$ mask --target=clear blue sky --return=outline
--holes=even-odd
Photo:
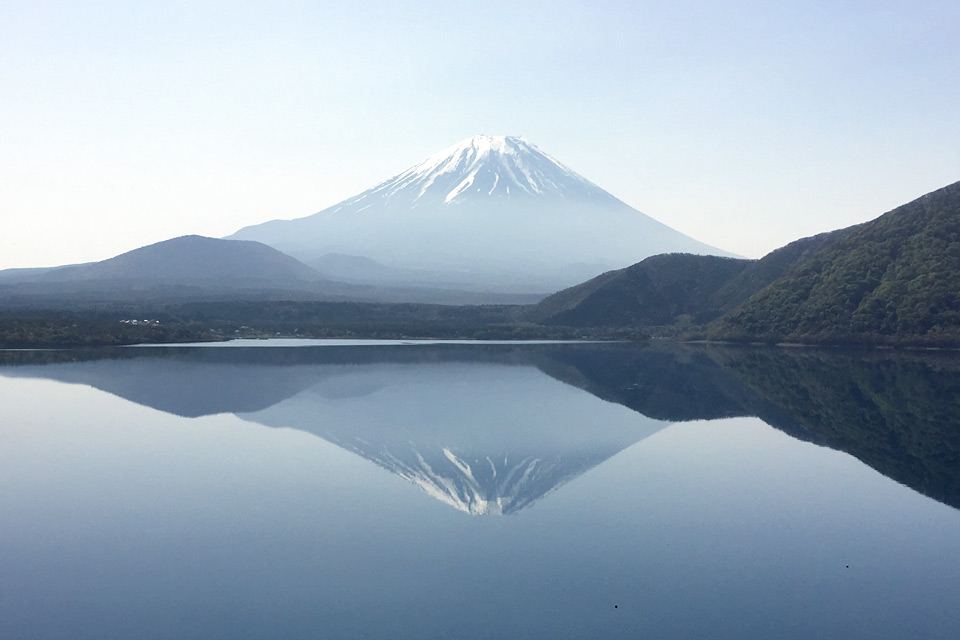
[[[444,147],[476,133],[521,135],[636,208],[698,239],[753,258],[796,238],[867,220],[922,194],[960,179],[960,2],[944,2],[522,2],[60,2],[0,1],[0,268],[99,260],[145,244],[184,234],[226,235],[249,223],[308,215],[374,185]]]

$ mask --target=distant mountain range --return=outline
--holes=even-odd
[[[331,296],[343,296],[357,293],[357,288],[326,281],[318,271],[262,243],[223,240],[193,235],[176,238],[143,247],[100,262],[43,269],[14,269],[0,272],[0,300],[111,300],[120,301],[143,300],[228,299],[267,295],[270,291],[281,297],[312,298],[321,293]]]
[[[243,229],[228,240],[186,236],[137,249],[101,262],[42,269],[0,270],[0,310],[35,307],[69,309],[127,303],[163,304],[210,302],[222,305],[221,324],[250,322],[232,315],[235,301],[434,303],[449,305],[518,305],[508,308],[461,307],[453,314],[423,307],[283,310],[284,318],[254,313],[276,333],[308,323],[349,331],[370,329],[404,335],[487,336],[491,324],[495,335],[552,335],[589,328],[604,336],[637,336],[642,329],[654,334],[742,341],[960,346],[960,182],[937,190],[867,223],[795,241],[756,261],[727,257],[639,213],[520,138],[475,136],[443,151],[381,185],[315,215],[293,221],[274,221]],[[17,345],[40,343],[51,330],[33,332],[27,327],[12,339]],[[586,272],[596,277],[549,295],[551,284],[575,281]],[[598,275],[604,264],[628,265]],[[205,316],[187,319],[209,327]]]
[[[667,252],[730,255],[683,235],[629,206],[520,137],[477,135],[441,151],[404,172],[356,196],[310,216],[294,220],[275,220],[242,229],[228,238],[260,241],[311,264],[330,254],[366,258],[390,269],[373,272],[362,265],[355,272],[337,271],[342,279],[370,284],[438,285],[495,291],[550,292],[605,271],[632,264],[648,256]]]
[[[696,331],[709,338],[765,341],[960,344],[960,182],[918,198],[870,222],[792,242],[757,261],[688,255],[661,255],[601,276],[548,297],[526,313],[529,320],[545,324],[599,327],[670,325],[673,329],[706,326]]]
[[[339,279],[345,273],[373,273],[386,268],[364,258],[329,255],[318,260],[311,266],[260,242],[217,239],[194,235],[180,237],[146,246],[100,262],[35,269],[13,269],[0,271],[0,301],[8,306],[55,306],[64,304],[114,302],[146,302],[167,303],[207,300],[325,300],[330,301],[475,303],[484,302],[517,303],[530,302],[541,297],[438,289],[369,286]]]

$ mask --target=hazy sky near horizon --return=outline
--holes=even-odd
[[[143,245],[188,233],[221,237],[258,221],[306,216],[384,181],[444,147],[477,133],[521,135],[630,205],[699,240],[753,258],[799,237],[862,222],[960,178],[960,2],[645,2],[574,1],[457,2],[58,2],[0,0],[0,268],[42,266],[103,259]]]

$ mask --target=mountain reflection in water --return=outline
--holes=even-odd
[[[470,514],[507,514],[521,511],[565,483],[674,422],[753,415],[794,437],[845,451],[889,477],[953,507],[960,507],[960,359],[956,355],[871,351],[803,350],[707,346],[607,344],[551,345],[470,345],[256,348],[143,348],[91,351],[0,353],[0,376],[41,378],[89,385],[137,403],[180,416],[195,417],[227,412],[260,425],[300,429],[347,449],[408,480],[441,501]],[[557,380],[590,392],[572,399],[552,381]],[[610,418],[629,409],[643,417],[629,422]]]

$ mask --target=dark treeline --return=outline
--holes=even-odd
[[[119,317],[105,317],[100,313],[93,314],[69,311],[47,311],[43,312],[0,313],[0,348],[10,349],[25,348],[48,348],[121,345],[141,343],[171,343],[204,341],[224,339],[214,332],[168,320],[158,324],[133,324],[121,322]]]
[[[521,319],[525,307],[504,305],[453,306],[449,305],[281,301],[237,301],[233,302],[199,302],[176,304],[122,304],[118,303],[88,304],[76,310],[37,309],[0,312],[0,348],[12,348],[120,345],[150,342],[161,343],[226,340],[240,337],[249,338],[285,337],[320,338],[565,339],[638,339],[645,336],[636,328],[581,328],[561,326],[542,326]]]

